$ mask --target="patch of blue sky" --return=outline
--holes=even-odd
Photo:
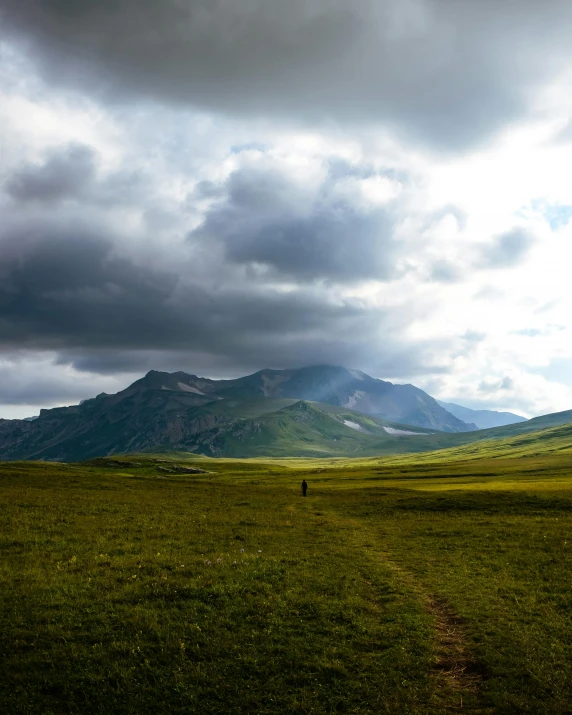
[[[527,336],[532,337],[536,337],[544,332],[539,329],[522,329],[520,330],[512,331],[512,334]]]
[[[239,154],[246,151],[253,151],[266,152],[268,149],[268,145],[262,143],[256,142],[249,142],[245,143],[230,146],[230,154]]]
[[[536,337],[540,335],[544,336],[548,336],[562,331],[567,329],[566,326],[557,324],[549,324],[542,327],[542,329],[534,328],[522,329],[511,331],[511,334],[515,335],[519,335],[531,337]]]
[[[557,358],[550,361],[550,362],[547,366],[531,367],[528,368],[529,372],[543,376],[546,379],[552,382],[558,382],[564,385],[572,384],[572,359],[568,358]]]
[[[549,224],[552,230],[557,230],[567,225],[572,219],[572,205],[552,204],[548,204],[544,201],[540,200],[531,201],[531,208],[535,211],[541,213]]]

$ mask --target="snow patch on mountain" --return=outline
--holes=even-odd
[[[396,436],[403,436],[412,435],[419,436],[420,433],[416,432],[408,431],[384,426],[383,428],[388,434]]]
[[[194,393],[200,395],[206,394],[202,392],[198,389],[181,382],[176,383],[180,389],[184,391]]]

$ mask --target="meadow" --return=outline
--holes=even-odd
[[[480,455],[460,451],[362,460],[215,460],[184,455],[134,456],[75,464],[28,462],[0,464],[0,619],[0,711],[8,713],[394,713],[572,713],[572,594],[570,588],[572,536],[572,480],[570,455],[555,447],[551,436],[544,451],[535,444],[481,448]],[[206,471],[194,475],[164,471],[174,465],[196,466]],[[308,498],[300,496],[302,477],[309,483]]]

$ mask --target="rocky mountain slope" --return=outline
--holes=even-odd
[[[341,454],[346,443],[348,452],[356,452],[358,443],[369,452],[373,448],[370,436],[377,433],[377,441],[395,440],[405,436],[408,431],[441,430],[460,433],[474,428],[450,414],[426,393],[410,385],[397,385],[372,378],[360,372],[332,366],[320,366],[294,370],[264,370],[244,378],[216,381],[181,372],[171,373],[153,371],[115,395],[101,394],[76,406],[43,410],[36,420],[0,420],[0,459],[46,459],[67,461],[122,452],[181,448],[211,454],[225,452],[249,430],[263,429],[265,436],[256,449],[270,453],[270,443],[279,439],[279,426],[288,433],[284,421],[290,413],[280,411],[301,400],[324,403],[319,419],[332,421],[325,430],[331,432],[331,439],[326,445],[315,430],[308,431],[306,442],[316,440],[316,450],[321,453]],[[360,427],[360,412],[373,414],[370,427]],[[257,426],[250,422],[270,413],[277,413],[277,417],[265,420]],[[281,453],[288,449],[289,439],[282,435]],[[234,452],[248,457],[248,449],[233,448]],[[346,420],[332,413],[332,407],[346,414]],[[343,435],[333,435],[340,428]]]
[[[267,397],[279,397],[321,402],[351,409],[401,423],[450,432],[461,432],[476,429],[476,425],[468,424],[457,418],[442,407],[428,394],[412,385],[401,385],[373,378],[362,372],[337,366],[324,365],[288,370],[263,370],[249,376],[230,381],[211,382],[202,388],[205,392],[224,398]]]
[[[362,455],[399,451],[398,442],[415,436],[430,437],[428,430],[388,422],[344,408],[318,403],[277,398],[257,398],[211,403],[201,407],[185,405],[185,398],[175,400],[162,392],[140,401],[137,408],[123,414],[117,405],[87,404],[87,409],[62,408],[57,410],[46,410],[32,423],[18,420],[0,420],[0,459],[44,459],[58,461],[74,461],[122,453],[174,450],[189,451],[216,457]]]
[[[237,380],[213,381],[182,373],[162,373],[153,371],[116,395],[102,394],[79,405],[45,410],[34,420],[0,420],[0,459],[39,459],[71,461],[122,453],[182,450],[218,457],[283,456],[354,456],[427,451],[457,446],[489,439],[501,439],[572,422],[572,411],[557,413],[514,424],[484,430],[447,432],[432,427],[445,411],[441,424],[460,427],[448,413],[425,393],[410,386],[396,386],[339,368],[309,368],[297,371],[265,371]],[[379,414],[408,415],[409,422],[387,420]],[[326,400],[321,402],[296,397],[301,393]],[[354,405],[378,411],[374,414],[357,411]],[[413,425],[413,420],[431,425],[426,427]],[[409,398],[399,403],[397,397],[404,394]],[[405,392],[392,388],[407,387]],[[469,430],[462,422],[460,429]]]

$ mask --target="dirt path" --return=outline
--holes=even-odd
[[[480,693],[486,674],[486,668],[478,662],[471,650],[468,632],[464,621],[455,611],[447,599],[440,595],[430,595],[427,588],[414,574],[403,568],[373,533],[358,521],[355,520],[354,545],[359,546],[358,542],[372,554],[376,552],[386,565],[397,577],[404,587],[416,597],[424,609],[433,618],[435,652],[434,677],[438,679],[439,687],[443,694],[443,703],[435,708],[428,709],[428,713],[462,712],[477,715],[492,715],[495,711],[490,707],[483,705]]]
[[[484,715],[491,715],[494,710],[481,704],[480,691],[487,671],[477,660],[471,650],[467,630],[463,620],[455,611],[444,597],[428,594],[415,576],[401,567],[388,553],[384,551],[384,559],[389,568],[397,574],[404,585],[410,589],[418,598],[424,609],[433,618],[435,633],[435,646],[436,660],[434,666],[435,676],[440,680],[440,685],[447,693],[459,697],[457,701],[444,707],[442,712],[463,712]]]
[[[462,618],[456,614],[449,604],[444,599],[437,597],[425,597],[424,608],[434,619],[436,634],[436,648],[437,660],[435,664],[435,669],[439,674],[448,690],[456,692],[459,696],[459,702],[457,706],[450,707],[449,711],[493,712],[489,709],[484,709],[476,706],[480,689],[485,676],[485,671],[479,664],[472,653],[468,644],[468,638]],[[465,694],[465,703],[462,702]]]

